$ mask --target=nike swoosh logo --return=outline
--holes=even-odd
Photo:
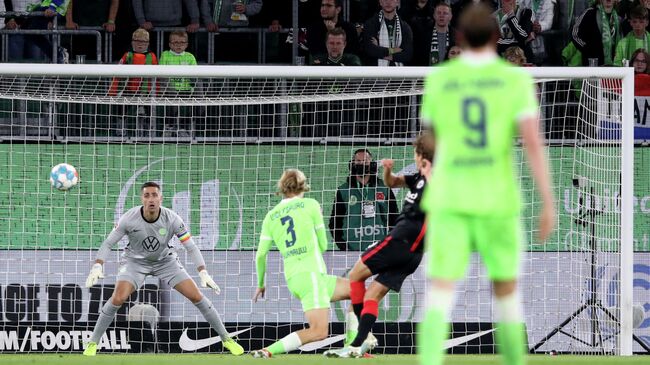
[[[178,343],[180,348],[185,351],[195,351],[212,345],[218,343],[222,341],[220,336],[210,337],[210,338],[194,340],[189,338],[187,334],[188,329],[186,328],[183,332],[180,338]],[[245,329],[230,333],[229,332],[229,336],[233,337],[245,332],[250,331],[253,327]]]
[[[314,351],[323,347],[325,347],[345,339],[346,336],[344,334],[342,335],[338,335],[327,338],[323,340],[318,341],[306,344],[298,348],[302,351]]]
[[[445,350],[463,344],[480,337],[495,331],[495,329],[492,329],[488,330],[474,333],[469,335],[462,336],[450,339],[445,342],[444,347]]]

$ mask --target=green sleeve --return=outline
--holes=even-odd
[[[265,218],[263,222],[258,249],[256,253],[256,262],[257,282],[258,288],[264,287],[265,278],[266,262],[266,258],[269,251],[273,243],[273,240],[270,234],[268,227],[268,220]]]
[[[625,53],[625,46],[626,38],[623,38],[617,43],[615,53],[615,57],[613,62],[613,66],[623,66],[622,60],[628,56]]]
[[[314,201],[314,207],[312,211],[312,218],[317,237],[319,247],[321,252],[326,252],[328,245],[322,210],[319,203]]]
[[[169,63],[169,52],[167,51],[163,51],[159,60],[159,65],[168,65]]]

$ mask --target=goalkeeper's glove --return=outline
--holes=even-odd
[[[203,287],[209,287],[213,289],[216,293],[216,294],[220,294],[220,288],[214,281],[208,273],[207,270],[203,269],[204,270],[199,271],[199,274],[202,288]]]
[[[89,288],[96,284],[99,278],[104,278],[104,277],[102,264],[98,263],[95,263],[92,268],[87,278],[85,286]]]

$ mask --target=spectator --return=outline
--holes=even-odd
[[[213,32],[217,31],[219,27],[241,27],[248,26],[250,21],[248,17],[256,15],[262,10],[262,0],[201,0],[200,6],[201,10],[201,16],[208,31]]]
[[[648,25],[648,11],[645,7],[637,6],[630,11],[629,19],[632,30],[622,39],[617,43],[616,48],[614,63],[615,66],[624,66],[623,60],[631,60],[631,57],[635,50],[642,49],[647,49],[650,44],[650,33],[645,29]]]
[[[573,27],[572,38],[572,42],[575,47],[581,54],[581,62],[583,66],[589,65],[589,59],[596,58],[598,65],[613,65],[615,47],[621,37],[619,17],[613,8],[614,0],[596,0],[595,4],[587,9],[578,19]]]
[[[263,5],[262,0],[200,0],[201,17],[208,31],[215,32],[220,28],[233,27],[246,27],[250,25],[251,17],[260,13]],[[221,52],[215,53],[215,60],[219,62],[257,62],[257,35],[248,33],[228,33],[222,32],[214,38],[217,45],[214,49],[231,50],[227,52]],[[200,52],[200,59],[204,55]],[[204,42],[199,42],[205,44],[207,40]]]
[[[329,31],[335,28],[340,28],[344,30],[346,34],[346,43],[345,54],[358,54],[359,50],[359,46],[358,35],[354,26],[350,23],[343,20],[341,12],[342,10],[342,0],[321,0],[320,15],[322,19],[315,23],[307,27],[307,45],[311,56],[321,55],[326,53],[326,38]]]
[[[650,74],[650,56],[645,49],[636,49],[630,58],[630,66],[634,67],[635,74],[639,74],[643,73],[646,74]]]
[[[520,48],[516,46],[512,46],[505,50],[503,56],[507,61],[518,66],[524,66],[527,62],[527,60],[524,51]]]
[[[135,17],[138,24],[142,29],[149,31],[157,27],[176,27],[182,25],[183,3],[185,4],[186,9],[190,22],[186,27],[187,32],[192,33],[197,31],[200,27],[199,22],[200,15],[197,0],[133,0],[133,8]]]
[[[398,13],[406,22],[410,24],[413,29],[416,23],[425,24],[432,20],[432,16],[436,2],[433,0],[402,0]]]
[[[182,31],[175,31],[170,34],[169,43],[170,50],[164,51],[161,55],[159,65],[197,65],[196,59],[192,53],[186,51],[188,44],[188,36],[186,32]],[[169,80],[169,86],[164,89],[166,93],[181,94],[191,94],[193,87],[191,80],[187,78],[173,78]]]
[[[502,55],[506,49],[512,46],[517,46],[523,49],[528,58],[532,58],[529,42],[531,41],[530,35],[532,31],[532,10],[527,8],[518,7],[515,0],[501,0],[501,7],[494,14],[498,22],[500,31],[500,37],[497,42],[497,52]]]
[[[646,96],[650,95],[650,69],[649,65],[650,61],[650,56],[645,49],[637,49],[632,55],[630,63],[631,66],[634,67],[635,77],[635,95],[642,96]]]
[[[363,47],[365,52],[369,59],[367,64],[382,66],[402,66],[411,60],[413,53],[413,37],[411,29],[407,23],[400,19],[396,12],[397,6],[400,0],[379,0],[381,9],[377,14],[366,21],[364,25],[363,36]]]
[[[439,2],[434,9],[434,19],[426,24],[424,28],[418,28],[420,25],[414,24],[414,46],[413,65],[422,66],[436,65],[446,60],[447,50],[455,45],[455,32],[449,26],[452,16],[451,6],[444,2]]]
[[[435,4],[434,0],[402,0],[398,13],[402,19],[406,21],[411,27],[413,35],[413,57],[409,65],[420,66],[428,66],[430,57],[429,49],[431,48],[430,36],[432,32],[434,21],[433,17]]]
[[[462,54],[462,49],[459,47],[461,46],[454,45],[448,50],[447,55],[447,59],[450,60],[454,59],[458,57]]]
[[[118,63],[120,64],[147,65],[157,65],[158,61],[156,55],[149,50],[149,32],[141,28],[135,31],[132,36],[132,51],[125,53]],[[122,85],[120,78],[114,78],[111,84],[109,91],[109,96],[119,96],[124,94],[131,95],[140,94],[147,95],[152,92],[152,81],[148,79],[138,78],[130,78],[126,80],[126,85]]]
[[[115,32],[115,22],[119,7],[119,0],[71,0],[66,15],[66,22],[65,27],[68,29],[79,29],[80,26],[95,27],[101,26],[109,33]],[[96,40],[95,36],[81,35],[73,38],[71,42],[70,50],[71,56],[82,55],[86,55],[87,59],[96,60]]]
[[[540,33],[550,30],[553,24],[554,18],[554,9],[555,7],[554,0],[520,0],[519,7],[524,8],[531,9],[532,13],[532,31],[529,36],[532,59],[529,59],[535,64],[540,65],[546,61],[547,59],[544,41],[544,36]]]
[[[186,15],[190,22],[185,26],[185,30],[189,33],[194,33],[200,28],[200,14],[197,0],[132,0],[132,4],[134,15],[136,22],[139,27],[148,31],[152,31],[156,27],[179,27],[184,26],[183,11],[185,5]],[[162,50],[157,48],[159,43],[157,39],[159,32],[152,32],[150,35],[150,42],[153,52],[162,52]],[[168,33],[159,34],[163,37],[162,45],[168,37]]]
[[[111,121],[113,132],[117,137],[121,137],[125,135],[131,136],[136,134],[143,137],[148,136],[151,130],[151,121],[150,114],[151,108],[147,106],[123,105],[114,105],[111,114],[114,116]],[[132,33],[132,50],[125,53],[118,64],[145,65],[157,65],[158,61],[155,54],[149,50],[149,43],[150,39],[149,34],[145,29],[139,28]],[[155,80],[145,78],[135,77],[124,80],[116,77],[112,81],[108,93],[109,96],[148,96],[157,91],[157,85]]]
[[[26,36],[21,34],[10,34],[7,38],[8,61],[13,62],[26,60],[38,57],[42,58],[42,55],[39,49],[34,50],[33,47],[26,47]],[[6,0],[2,3],[6,8],[6,12],[27,12],[27,6],[33,2],[30,0]],[[5,23],[5,29],[10,30],[16,30],[21,28],[26,21],[26,17],[14,16],[9,16],[4,19]],[[35,52],[37,53],[36,55],[32,54]]]
[[[165,125],[164,129],[163,136],[170,137],[176,136],[181,137],[190,137],[188,131],[192,129],[191,125],[193,115],[191,106],[164,106],[163,121],[158,125]],[[191,53],[186,51],[188,44],[188,36],[186,32],[182,31],[175,31],[170,34],[169,43],[170,50],[164,51],[161,55],[159,65],[197,65],[196,59]],[[164,81],[163,93],[168,96],[176,97],[181,96],[191,96],[195,89],[195,81],[188,78],[172,78]]]
[[[354,152],[353,159],[349,164],[350,175],[342,185],[337,189],[336,196],[329,222],[329,228],[335,243],[340,250],[364,251],[367,247],[377,241],[381,241],[386,235],[389,229],[393,227],[398,214],[398,208],[392,190],[384,185],[383,181],[377,177],[377,162],[373,161],[372,154],[366,149],[359,149]]]
[[[556,0],[555,5],[557,9],[555,17],[555,29],[563,30],[564,31],[569,30],[569,32],[579,17],[591,4],[592,0],[576,0],[572,1],[560,0]]]
[[[268,27],[268,33],[265,34],[266,42],[265,54],[266,56],[265,63],[291,63],[291,46],[287,41],[287,33],[281,33],[283,29],[290,29],[292,26],[292,2],[282,1],[271,4],[267,1],[263,6],[260,12],[256,17],[262,27]]]
[[[68,0],[44,0],[27,6],[27,12],[45,12],[44,16],[31,16],[27,17],[22,26],[23,29],[42,30],[52,29],[52,19],[57,16],[64,17],[67,11],[68,4]],[[28,49],[27,53],[36,61],[41,60],[50,60],[55,63],[67,63],[67,51],[60,47],[56,55],[52,55],[52,44],[49,35],[27,35],[25,45]]]
[[[115,21],[115,30],[112,35],[112,51],[110,55],[110,59],[107,59],[106,62],[113,62],[113,60],[119,60],[124,53],[129,51],[133,48],[131,47],[132,33],[139,28],[135,15],[132,3],[132,0],[119,0],[118,10]]]
[[[615,8],[617,12],[623,19],[621,22],[621,35],[627,35],[632,29],[630,22],[630,14],[632,10],[638,6],[644,7],[650,11],[650,0],[620,0],[615,4]],[[650,25],[646,30],[650,31]],[[648,20],[650,21],[650,15]]]
[[[312,65],[333,66],[361,66],[361,61],[355,54],[345,53],[347,32],[341,28],[337,27],[327,32],[326,48],[327,52],[325,55],[319,55],[314,57],[311,63]]]

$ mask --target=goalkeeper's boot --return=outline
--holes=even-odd
[[[255,358],[271,358],[272,356],[272,354],[265,348],[262,349],[253,351],[250,354]]]
[[[88,342],[86,348],[83,353],[84,356],[96,356],[97,348],[97,343],[93,342]]]
[[[333,350],[329,350],[324,353],[324,356],[331,358],[358,358],[362,356],[361,352],[361,348],[359,347],[346,346],[346,347],[339,349]]]
[[[224,340],[223,345],[224,347],[229,350],[232,355],[239,356],[243,354],[244,350],[241,345],[240,345],[235,341],[233,339],[229,339],[225,341]]]
[[[353,331],[351,330],[346,332],[346,337],[344,343],[344,347],[346,347],[350,345],[354,340],[357,337],[358,331]]]

